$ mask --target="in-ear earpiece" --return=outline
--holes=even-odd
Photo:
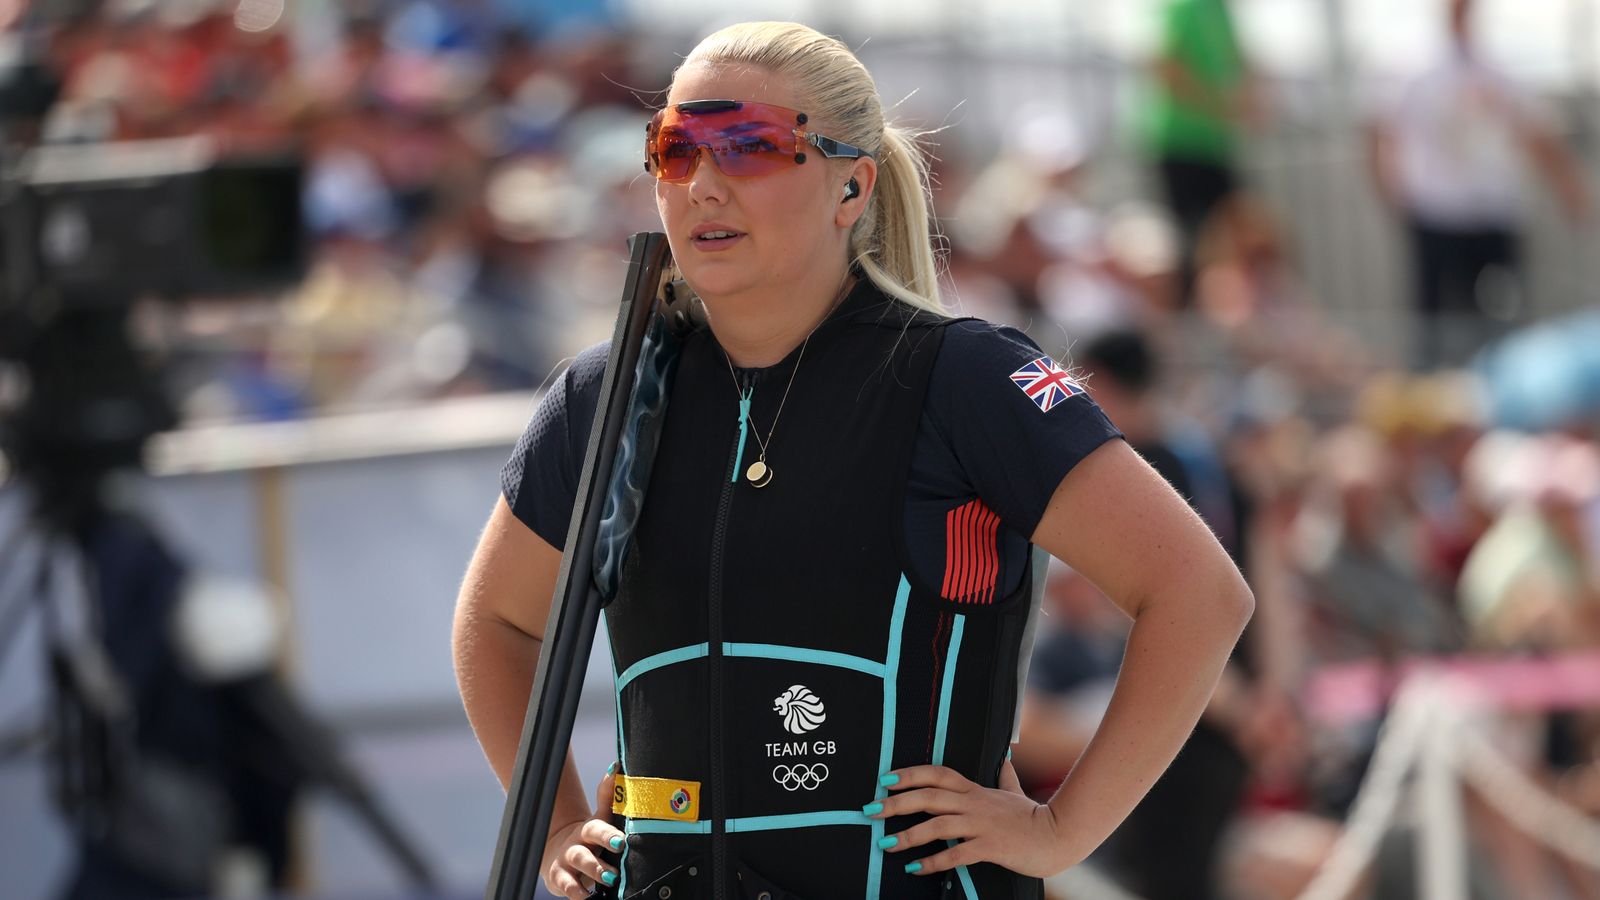
[[[852,177],[846,183],[842,202],[857,198],[860,194],[860,187],[856,178]]]

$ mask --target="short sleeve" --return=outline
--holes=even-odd
[[[579,471],[587,446],[609,348],[608,341],[583,351],[541,400],[501,472],[502,493],[514,515],[549,544],[562,550],[576,496]]]
[[[1010,528],[1024,536],[1032,535],[1059,483],[1077,463],[1109,439],[1123,437],[1079,383],[1020,331],[977,320],[950,324],[931,377],[926,416],[955,459],[969,486]]]

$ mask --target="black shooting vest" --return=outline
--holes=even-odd
[[[926,819],[925,815],[869,820],[861,808],[887,794],[878,777],[893,768],[929,763],[950,766],[977,783],[994,788],[1009,747],[1018,692],[1018,658],[1028,615],[1032,576],[1009,598],[976,593],[954,602],[910,573],[902,532],[906,474],[945,320],[887,299],[864,280],[810,339],[798,372],[795,354],[737,384],[722,350],[706,329],[691,334],[683,347],[651,479],[617,597],[605,611],[615,668],[619,753],[625,778],[614,809],[627,814],[616,896],[666,900],[842,900],[846,898],[973,898],[1012,900],[1042,897],[1042,883],[987,862],[936,876],[910,876],[904,864],[945,848],[944,841],[900,853],[879,849],[877,841]],[[758,489],[743,477],[776,415],[792,372],[794,380],[768,448],[772,482]],[[740,389],[753,386],[746,436],[741,447]],[[973,560],[994,559],[975,546],[950,549]]]

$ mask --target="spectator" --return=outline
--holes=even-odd
[[[1600,646],[1600,536],[1593,523],[1600,514],[1600,453],[1592,443],[1564,437],[1523,437],[1497,432],[1491,440],[1480,440],[1467,463],[1487,493],[1499,495],[1502,512],[1465,560],[1460,587],[1463,610],[1480,647],[1546,650]]]
[[[1460,647],[1459,631],[1438,595],[1428,587],[1416,550],[1421,544],[1417,529],[1402,499],[1403,488],[1390,448],[1363,427],[1345,425],[1324,437],[1317,451],[1319,480],[1297,523],[1301,564],[1311,581],[1313,610],[1312,643],[1321,661],[1381,658],[1389,661],[1405,654],[1445,652]]]
[[[1259,119],[1258,93],[1234,27],[1227,0],[1168,0],[1163,9],[1160,46],[1142,123],[1144,143],[1155,160],[1168,203],[1183,235],[1180,303],[1188,304],[1195,281],[1194,254],[1203,228],[1214,215],[1223,210],[1238,188],[1237,162],[1239,126]]]
[[[1446,54],[1409,83],[1371,129],[1371,157],[1378,192],[1410,231],[1414,310],[1419,316],[1415,364],[1422,369],[1461,363],[1519,314],[1524,202],[1522,163],[1527,158],[1554,192],[1568,218],[1576,224],[1589,218],[1592,203],[1577,161],[1532,98],[1487,59],[1476,44],[1472,22],[1473,0],[1450,0],[1449,11],[1450,43]]]

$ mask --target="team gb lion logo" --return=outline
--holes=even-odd
[[[825,720],[824,706],[819,697],[802,685],[793,685],[774,700],[774,711],[779,712],[783,719],[784,727],[793,734],[803,734],[819,727]]]

